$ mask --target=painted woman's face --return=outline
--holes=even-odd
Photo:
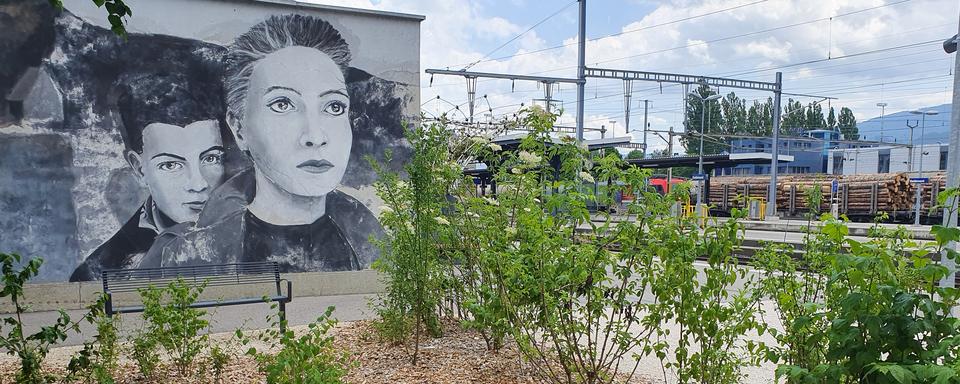
[[[154,201],[161,212],[176,222],[196,221],[203,205],[207,201],[211,189],[222,184],[224,173],[222,162],[224,150],[217,121],[207,120],[195,122],[184,127],[160,123],[149,124],[143,131],[143,152],[139,156],[141,179],[148,188]]]
[[[258,171],[280,188],[292,194],[302,196],[322,196],[332,191],[339,185],[347,166],[352,144],[352,134],[349,117],[349,100],[343,75],[340,68],[325,54],[315,49],[303,47],[288,47],[266,56],[256,64],[250,78],[245,107],[245,114],[240,126],[238,141],[251,155]]]

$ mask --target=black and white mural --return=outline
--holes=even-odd
[[[256,1],[131,1],[134,12],[127,39],[117,38],[98,18],[100,14],[88,0],[66,1],[63,12],[52,9],[47,0],[0,1],[0,31],[0,62],[0,250],[45,258],[41,278],[50,281],[95,281],[103,269],[155,267],[251,261],[278,261],[286,272],[354,270],[368,268],[379,252],[369,240],[383,234],[374,211],[380,206],[371,186],[375,177],[367,159],[384,163],[387,150],[394,154],[389,167],[399,170],[409,155],[401,124],[416,117],[419,103],[417,90],[419,17],[318,6],[303,7]]]

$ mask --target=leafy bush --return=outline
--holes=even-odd
[[[680,383],[730,383],[743,381],[742,367],[759,363],[762,346],[747,337],[750,332],[764,333],[765,327],[755,316],[759,301],[753,293],[755,280],[748,278],[746,269],[740,267],[736,258],[742,239],[742,227],[738,220],[744,217],[746,212],[734,209],[731,219],[700,229],[695,219],[678,219],[667,217],[652,221],[650,231],[644,235],[650,238],[651,248],[658,262],[653,264],[650,274],[654,303],[649,305],[644,322],[652,325],[659,340],[665,338],[669,332],[658,325],[668,321],[675,321],[679,329],[679,343],[670,359],[666,356],[667,345],[663,342],[655,343],[651,348],[660,358],[666,370],[674,370]],[[738,289],[734,289],[736,283],[743,284]]]
[[[408,131],[408,137],[414,148],[413,155],[405,169],[408,177],[405,181],[396,173],[386,171],[377,164],[372,164],[380,177],[375,185],[378,195],[385,203],[380,219],[386,231],[386,237],[378,242],[382,254],[373,267],[388,276],[386,294],[381,297],[379,308],[381,337],[394,342],[402,342],[413,336],[414,346],[411,358],[416,365],[422,333],[438,336],[441,331],[438,312],[443,299],[445,278],[443,257],[445,240],[450,237],[449,221],[442,214],[449,205],[447,201],[448,190],[462,174],[462,169],[449,161],[448,135],[440,125],[418,126]]]
[[[757,301],[748,291],[730,295],[726,289],[743,276],[730,252],[739,244],[739,227],[732,221],[718,229],[701,230],[692,219],[671,218],[670,209],[686,190],[682,186],[666,197],[646,190],[649,172],[627,166],[617,155],[596,156],[570,138],[552,138],[551,132],[556,116],[537,109],[525,110],[517,124],[530,132],[515,151],[506,151],[484,137],[460,137],[437,125],[412,130],[409,138],[415,149],[408,183],[395,174],[381,174],[378,191],[387,204],[382,218],[388,234],[380,267],[388,277],[389,292],[380,311],[380,337],[401,341],[412,319],[421,318],[413,327],[418,342],[421,323],[429,325],[444,313],[459,317],[463,325],[480,332],[488,349],[495,350],[510,340],[545,379],[554,382],[606,383],[618,380],[619,367],[637,354],[658,354],[667,369],[676,369],[684,381],[725,382],[739,378],[740,366],[755,362],[759,346],[744,342],[746,332],[762,329],[752,315]],[[490,194],[485,196],[461,171],[465,159],[484,161],[493,172]],[[635,222],[614,220],[608,213],[591,214],[591,207],[614,206],[616,195],[626,190],[637,191],[638,198],[626,208]],[[681,346],[670,360],[666,343],[650,341],[656,336],[665,336],[661,322],[681,321]],[[707,284],[696,283],[696,258],[707,257]],[[654,298],[654,304],[645,304],[642,299]]]
[[[32,278],[36,276],[43,261],[39,258],[30,259],[18,269],[18,265],[21,264],[21,256],[17,254],[0,253],[0,268],[3,274],[3,286],[0,292],[0,297],[8,297],[14,306],[14,315],[3,319],[2,323],[6,328],[6,334],[0,335],[0,345],[7,353],[20,359],[20,368],[15,378],[17,383],[35,384],[50,382],[56,379],[42,371],[42,364],[51,347],[67,339],[67,331],[72,330],[79,333],[78,323],[72,322],[69,315],[61,309],[55,325],[41,327],[39,331],[31,335],[24,335],[23,329],[22,314],[28,309],[23,303],[24,285]]]
[[[212,373],[214,382],[218,383],[222,382],[223,373],[227,366],[234,357],[226,350],[218,345],[212,345],[209,350],[208,362]]]
[[[260,371],[266,375],[267,382],[273,384],[324,384],[341,383],[350,365],[347,354],[337,351],[333,345],[333,337],[328,335],[329,330],[336,325],[336,321],[330,317],[335,308],[331,306],[314,322],[307,325],[307,330],[299,337],[291,330],[279,331],[276,326],[284,322],[284,329],[286,320],[278,320],[271,314],[272,327],[256,334],[256,339],[268,343],[271,347],[279,347],[279,352],[272,354],[252,347],[245,353],[255,358]],[[236,330],[236,336],[245,344],[249,343],[251,338],[243,334],[241,330]]]
[[[932,226],[933,242],[921,245],[909,239],[904,229],[888,230],[876,225],[870,231],[871,239],[864,241],[848,238],[849,230],[845,222],[823,215],[823,227],[805,237],[805,251],[798,260],[778,255],[778,249],[771,248],[758,260],[765,273],[763,293],[775,301],[778,314],[785,327],[785,332],[775,335],[782,346],[771,355],[771,360],[781,363],[776,372],[789,382],[872,383],[951,383],[960,381],[957,369],[960,350],[960,321],[950,312],[960,299],[957,288],[940,286],[939,281],[954,274],[939,262],[942,257],[956,259],[956,252],[950,244],[960,240],[960,229]],[[948,191],[944,196],[952,196],[956,191]]]
[[[104,310],[104,305],[107,299],[106,295],[101,295],[97,302],[88,307],[89,311],[85,319],[96,327],[97,332],[92,341],[84,343],[82,350],[72,357],[68,365],[65,381],[71,382],[79,380],[85,383],[114,383],[116,375],[120,353],[120,348],[118,332],[120,318],[107,316]]]
[[[152,287],[141,289],[140,293],[144,308],[143,314],[146,330],[133,340],[133,355],[140,365],[141,374],[151,373],[156,368],[158,355],[151,350],[157,346],[162,347],[171,360],[181,376],[187,373],[197,357],[202,353],[207,344],[208,336],[199,332],[208,327],[209,322],[203,318],[207,311],[190,307],[203,291],[205,285],[193,286],[178,278],[163,288]]]
[[[372,322],[373,327],[379,337],[380,341],[393,345],[402,345],[408,340],[412,329],[411,318],[396,308],[378,308],[378,316],[380,317]]]
[[[160,365],[160,356],[157,349],[157,343],[154,337],[149,333],[142,329],[135,332],[129,341],[130,345],[130,357],[134,360],[141,375],[146,378],[152,378]]]

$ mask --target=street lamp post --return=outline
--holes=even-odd
[[[881,114],[880,119],[881,117],[880,138],[880,142],[883,142],[884,124],[884,112],[885,108],[888,104],[885,102],[882,102],[875,104],[879,107],[881,107]]]
[[[924,142],[925,126],[925,117],[928,115],[937,115],[938,111],[931,111],[910,111],[911,114],[921,115],[921,134],[920,143],[921,149],[919,155],[919,165],[917,171],[917,177],[922,179],[923,171]],[[920,183],[918,182],[916,186],[915,201],[915,216],[914,225],[920,225],[921,196],[921,193],[924,183]],[[913,148],[913,144],[911,142],[911,148]],[[911,130],[911,139],[912,137],[912,128]],[[911,163],[912,161],[912,154],[911,155]]]
[[[703,166],[703,148],[705,129],[705,114],[707,107],[709,101],[717,100],[723,96],[715,94],[708,97],[704,97],[696,92],[691,93],[696,96],[701,102],[701,126],[698,157],[698,174],[702,175],[705,178]],[[704,181],[700,180],[698,184],[699,185],[696,203],[696,211],[699,216],[700,208],[703,198]]]

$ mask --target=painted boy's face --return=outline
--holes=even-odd
[[[210,190],[221,184],[224,177],[224,172],[222,162],[224,151],[217,120],[206,120],[195,122],[183,127],[161,123],[154,123],[147,125],[143,132],[143,151],[139,158],[141,180],[148,188],[154,201],[161,212],[176,222],[196,221],[200,211],[209,196]]]
[[[240,125],[238,140],[242,146],[250,152],[257,170],[277,186],[291,194],[302,196],[322,196],[332,191],[340,184],[348,163],[352,145],[352,134],[349,116],[349,100],[342,71],[327,55],[317,49],[302,47],[288,47],[268,55],[257,63],[250,77],[245,106],[245,115]]]

